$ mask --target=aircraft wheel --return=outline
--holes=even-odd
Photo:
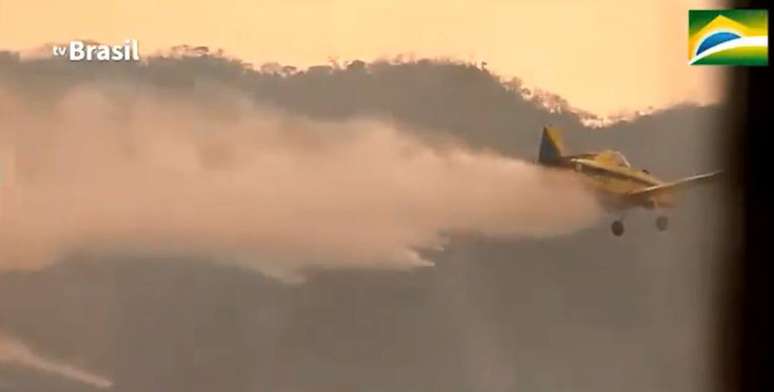
[[[612,223],[611,228],[612,233],[616,236],[621,236],[624,232],[624,226],[622,221],[618,220],[617,220]]]
[[[663,231],[667,230],[669,224],[669,220],[667,216],[658,216],[656,220],[656,227],[657,227],[659,231]]]

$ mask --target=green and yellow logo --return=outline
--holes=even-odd
[[[728,9],[726,10],[689,10],[689,64],[694,65],[729,65],[768,66],[768,10],[748,9]]]

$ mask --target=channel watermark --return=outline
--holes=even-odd
[[[52,53],[54,57],[65,57],[70,61],[75,62],[88,61],[111,62],[121,62],[140,61],[139,50],[139,44],[137,40],[130,39],[119,45],[93,44],[78,40],[71,41],[66,45],[56,45],[52,47]]]

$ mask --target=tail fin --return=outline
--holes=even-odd
[[[540,146],[538,162],[542,164],[552,164],[559,160],[567,152],[562,142],[558,129],[551,127],[544,127]]]

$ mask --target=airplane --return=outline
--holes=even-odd
[[[582,175],[583,179],[594,189],[607,209],[619,212],[621,217],[612,222],[611,231],[616,237],[624,234],[623,212],[632,208],[640,207],[650,210],[675,207],[673,192],[715,179],[722,171],[711,172],[688,177],[669,182],[662,181],[643,169],[633,168],[622,153],[612,150],[605,150],[600,152],[569,155],[561,139],[559,129],[547,126],[543,130],[538,159],[539,165],[572,171]],[[656,226],[659,231],[667,230],[669,221],[667,215],[659,215],[656,220]]]

